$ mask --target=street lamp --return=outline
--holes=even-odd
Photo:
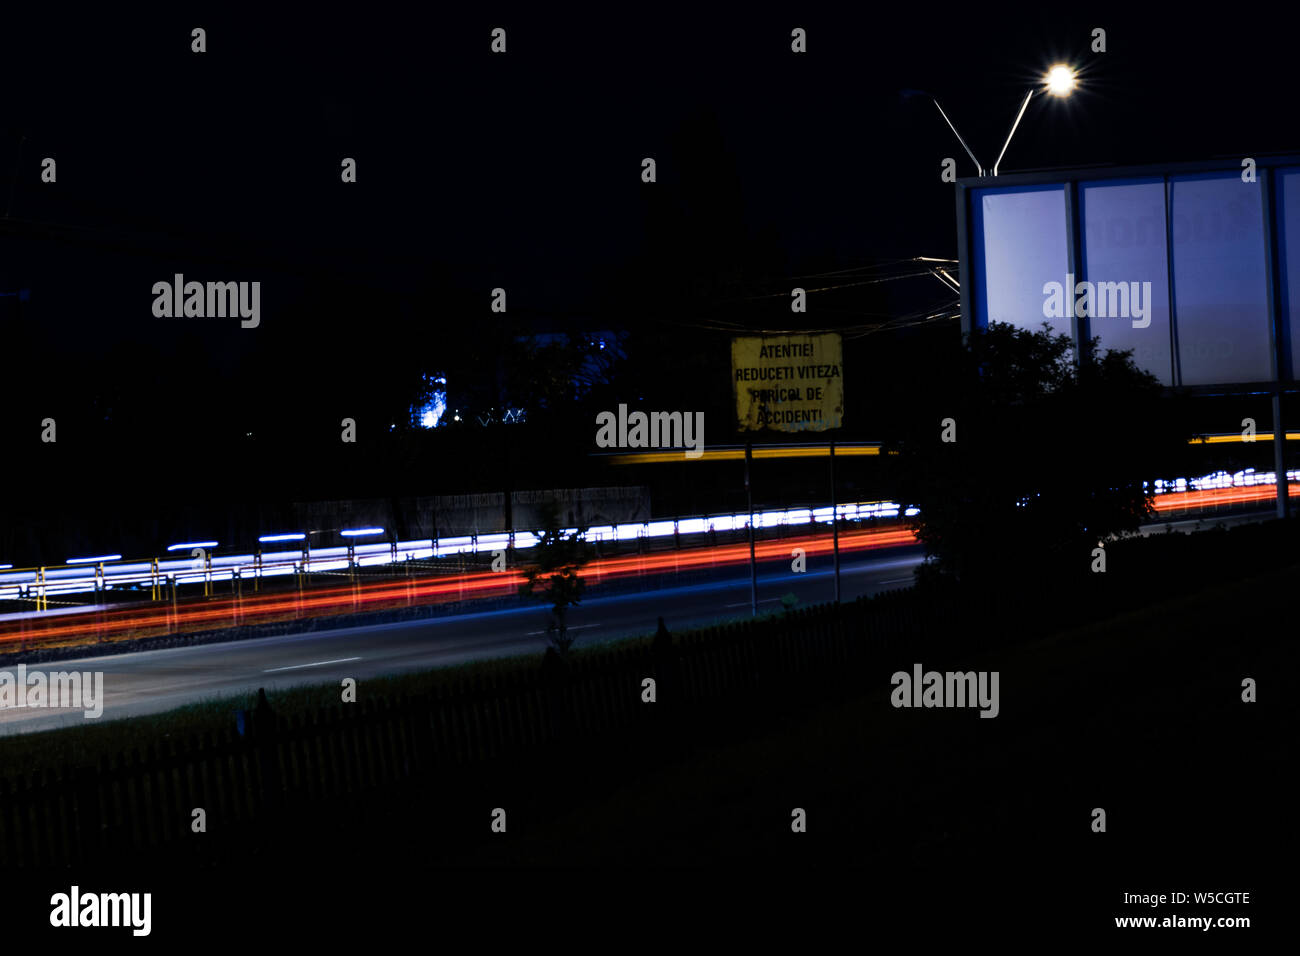
[[[1052,67],[1044,78],[1044,85],[1041,91],[1060,98],[1068,96],[1075,88],[1076,80],[1074,71],[1067,66],[1058,64]],[[1026,109],[1032,96],[1041,89],[1032,86],[1027,93],[1015,121],[993,168],[993,175],[997,176],[1000,163]]]
[[[1068,96],[1076,86],[1076,74],[1069,66],[1058,64],[1050,69],[1046,77],[1047,92],[1058,97]]]
[[[1033,95],[1037,93],[1044,93],[1060,98],[1068,97],[1077,87],[1077,74],[1070,66],[1058,64],[1051,67],[1043,78],[1041,86],[1034,86],[1029,89],[1004,144],[992,169],[992,175],[997,176],[1001,161]],[[968,146],[938,102],[937,98],[931,97],[944,120],[975,164],[979,176],[984,177],[985,169]]]

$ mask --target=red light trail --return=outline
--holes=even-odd
[[[525,578],[517,569],[371,581],[360,579],[348,584],[204,599],[187,598],[173,606],[167,602],[98,607],[70,615],[45,618],[34,616],[7,622],[8,630],[0,634],[0,644],[26,646],[95,643],[346,613],[516,595]],[[580,576],[594,583],[631,576],[746,564],[750,559],[747,542],[694,549],[597,558],[579,570]],[[755,552],[757,560],[788,558],[794,548],[802,548],[808,556],[831,553],[833,545],[828,533],[756,542]],[[893,528],[840,534],[841,553],[917,543],[911,530]]]

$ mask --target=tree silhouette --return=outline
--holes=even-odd
[[[563,530],[558,508],[550,503],[541,508],[541,528],[535,532],[539,540],[531,551],[533,561],[521,570],[526,580],[520,587],[521,595],[542,600],[552,605],[552,618],[547,627],[547,634],[552,646],[562,655],[567,655],[574,638],[568,633],[567,616],[568,609],[579,604],[585,588],[585,582],[578,573],[590,558],[590,550],[585,540],[586,528]]]
[[[923,572],[970,582],[1024,584],[1042,576],[1088,574],[1092,550],[1107,539],[1135,532],[1152,514],[1150,489],[1143,485],[1185,457],[1189,437],[1178,401],[1167,397],[1156,378],[1134,365],[1130,352],[1099,352],[1096,339],[1083,345],[1077,360],[1070,337],[997,324],[973,334],[954,366],[933,378],[933,394],[908,414],[909,422],[893,460],[897,499],[920,509],[912,523],[930,558]],[[942,421],[952,418],[956,441],[942,441]]]

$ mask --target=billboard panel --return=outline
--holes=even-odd
[[[1062,282],[1069,271],[1067,241],[1065,193],[1061,185],[1029,189],[1007,190],[992,189],[982,190],[975,212],[978,263],[976,273],[980,277],[982,294],[978,300],[983,323],[1000,322],[1035,331],[1041,330],[1045,321],[1056,334],[1071,334],[1069,315],[1045,316],[1042,287],[1050,281]]]
[[[1279,310],[1283,319],[1281,345],[1279,352],[1284,364],[1283,374],[1293,378],[1300,367],[1300,169],[1282,169],[1277,171],[1274,178],[1276,193],[1276,220],[1278,224],[1278,249],[1280,281]]]
[[[1177,323],[1177,351],[1183,385],[1207,385],[1224,382],[1259,382],[1271,380],[1270,329],[1260,183],[1243,183],[1237,174],[1226,177],[1177,177],[1170,185],[1171,243]]]
[[[1300,318],[1300,156],[1236,163],[1230,161],[1110,170],[1070,170],[959,180],[957,201],[964,330],[999,322],[1037,331],[1046,322],[1054,332],[1099,339],[1102,349],[1132,350],[1135,363],[1169,386],[1208,389],[1237,389],[1283,382],[1293,386],[1300,357],[1300,342],[1292,330]]]
[[[1092,317],[1089,330],[1104,349],[1132,350],[1135,364],[1156,376],[1164,385],[1173,385],[1173,352],[1169,305],[1169,277],[1166,249],[1165,188],[1163,180],[1082,183],[1079,200],[1084,230],[1082,249],[1082,279],[1091,282],[1102,315]],[[1131,301],[1135,281],[1139,302]]]

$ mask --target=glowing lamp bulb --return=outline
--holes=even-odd
[[[1074,71],[1063,65],[1056,65],[1051,68],[1046,77],[1047,92],[1052,95],[1061,97],[1068,96],[1076,86],[1076,77]]]

